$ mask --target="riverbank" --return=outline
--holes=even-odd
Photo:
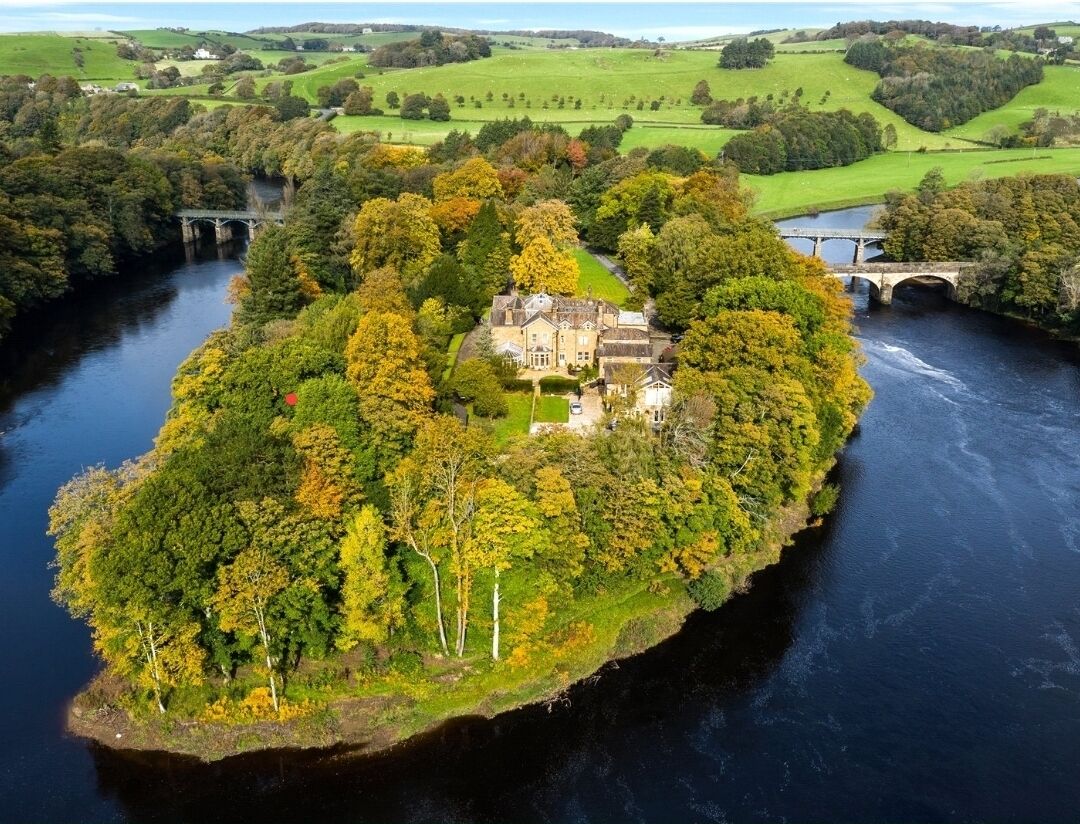
[[[68,705],[67,732],[115,750],[168,752],[210,762],[260,750],[329,748],[354,754],[378,754],[454,720],[469,717],[491,718],[532,705],[558,703],[569,688],[595,677],[605,666],[647,651],[678,633],[696,606],[679,576],[665,578],[666,592],[643,582],[582,602],[564,622],[562,650],[536,659],[516,670],[509,661],[495,667],[480,659],[439,658],[424,663],[433,669],[432,677],[424,683],[388,678],[351,686],[347,681],[323,688],[332,692],[309,712],[292,720],[233,724],[202,721],[172,713],[135,715],[121,708],[126,683],[102,672]],[[787,505],[765,531],[755,550],[726,558],[716,567],[738,582],[727,599],[747,589],[752,575],[778,562],[784,549],[804,530],[821,524],[813,518],[807,501]],[[348,671],[348,656],[319,664]],[[815,491],[829,472],[821,472]]]

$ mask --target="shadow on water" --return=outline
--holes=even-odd
[[[619,808],[612,795],[628,776],[618,762],[641,738],[661,740],[666,729],[682,727],[706,708],[744,699],[772,675],[790,647],[808,583],[814,578],[831,528],[827,525],[803,532],[777,565],[756,574],[750,587],[713,613],[694,613],[679,634],[646,653],[605,667],[598,675],[569,689],[564,700],[518,710],[493,719],[469,718],[449,722],[386,753],[367,756],[340,753],[279,751],[241,756],[213,764],[156,753],[123,753],[95,746],[93,753],[100,793],[117,801],[131,821],[230,821],[300,820],[314,816],[321,822],[364,822],[426,820],[523,822],[573,819],[563,792],[566,782],[588,780],[587,774],[603,764],[607,780],[592,784],[586,803],[600,813]],[[655,769],[666,776],[678,772],[681,754],[655,752]]]
[[[18,317],[11,331],[0,344],[0,435],[20,423],[10,419],[13,403],[31,394],[56,384],[70,374],[87,355],[112,347],[126,337],[152,327],[174,302],[178,294],[177,284],[169,275],[177,269],[177,259],[185,256],[184,246],[177,244],[114,275],[81,285],[74,291]],[[240,240],[219,247],[207,243],[187,252],[189,264],[234,257],[244,246]],[[11,459],[0,438],[0,491],[11,478]]]

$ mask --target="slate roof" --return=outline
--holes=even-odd
[[[648,341],[642,342],[612,342],[606,337],[598,349],[597,353],[600,358],[652,358],[652,346]]]
[[[656,362],[645,364],[629,364],[642,370],[639,382],[642,385],[648,385],[657,382],[662,382],[670,385],[672,380],[672,365]],[[604,380],[606,385],[617,384],[615,377],[617,370],[624,369],[629,365],[624,363],[606,364],[604,370]]]
[[[609,330],[605,336],[605,341],[616,342],[638,342],[650,340],[650,333],[646,330],[642,329],[618,327]]]
[[[566,320],[573,329],[583,328],[587,321],[598,327],[602,314],[618,315],[619,311],[618,307],[606,301],[580,298],[570,298],[540,294],[523,297],[515,295],[498,295],[493,298],[490,318],[492,327],[522,326],[533,320],[534,316],[540,315],[557,326]],[[507,321],[506,314],[507,309],[511,311],[511,319]]]

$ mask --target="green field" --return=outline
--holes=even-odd
[[[621,306],[629,296],[629,291],[623,283],[605,268],[585,249],[578,248],[573,251],[579,266],[580,272],[577,294],[582,296],[591,294],[595,298],[602,299]]]
[[[936,166],[941,168],[949,185],[954,185],[968,179],[1010,176],[1025,172],[1042,174],[1065,173],[1080,175],[1080,148],[1049,149],[978,150],[950,153],[891,153],[877,156],[850,166],[810,171],[784,173],[766,177],[745,175],[741,179],[756,192],[755,211],[773,217],[796,215],[812,209],[826,209],[882,201],[884,193],[891,190],[912,191],[927,171]]]
[[[1080,67],[1064,66],[1045,66],[1043,81],[1022,90],[1004,106],[984,113],[962,125],[949,130],[946,135],[982,141],[995,126],[1001,125],[1013,132],[1018,131],[1021,124],[1031,119],[1036,109],[1043,108],[1068,114],[1080,112]]]
[[[166,29],[149,29],[147,30],[126,30],[118,33],[135,40],[150,49],[177,49],[187,45],[196,48],[203,43],[211,45],[231,44],[234,48],[256,54],[274,39],[270,36],[258,35],[250,35],[213,30],[179,32]]]
[[[0,75],[24,74],[36,78],[42,74],[69,75],[81,80],[134,80],[135,62],[120,59],[116,54],[116,43],[124,38],[114,35],[111,40],[98,38],[68,37],[53,33],[0,34]],[[74,48],[82,49],[84,61],[82,70],[75,64]]]
[[[715,99],[762,96],[803,89],[803,101],[813,110],[847,108],[855,112],[869,111],[884,125],[892,122],[897,131],[900,150],[947,148],[958,145],[957,138],[920,131],[868,97],[878,81],[877,75],[846,65],[839,53],[780,55],[765,69],[740,71],[718,69],[716,52],[681,50],[661,53],[635,49],[594,49],[571,51],[500,51],[492,58],[461,64],[405,70],[368,69],[361,54],[346,63],[330,65],[293,77],[294,91],[314,101],[319,87],[364,71],[363,83],[372,87],[380,104],[387,92],[441,94],[449,100],[462,95],[465,103],[452,102],[452,121],[442,127],[441,134],[467,123],[527,115],[535,120],[563,123],[572,134],[591,123],[607,123],[626,111],[642,129],[628,133],[624,149],[674,142],[697,147],[714,155],[733,133],[700,123],[701,107],[689,104],[689,95],[698,80],[707,79]],[[419,143],[433,142],[438,127],[413,128]],[[387,131],[386,124],[365,126],[341,120],[338,127],[347,131],[363,128]],[[194,87],[169,93],[205,94],[205,88]],[[657,112],[648,107],[653,99],[661,102]],[[260,87],[278,78],[259,78]],[[556,105],[560,96],[567,101],[563,110]],[[583,100],[580,110],[573,107],[575,98]],[[637,110],[637,102],[644,101],[644,110]],[[512,108],[502,94],[514,99]]]

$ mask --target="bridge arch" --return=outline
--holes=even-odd
[[[952,300],[956,300],[956,293],[958,274],[946,273],[936,273],[928,272],[903,276],[893,280],[887,287],[890,293],[897,288],[912,281],[929,285],[928,282],[944,285],[947,297]]]

